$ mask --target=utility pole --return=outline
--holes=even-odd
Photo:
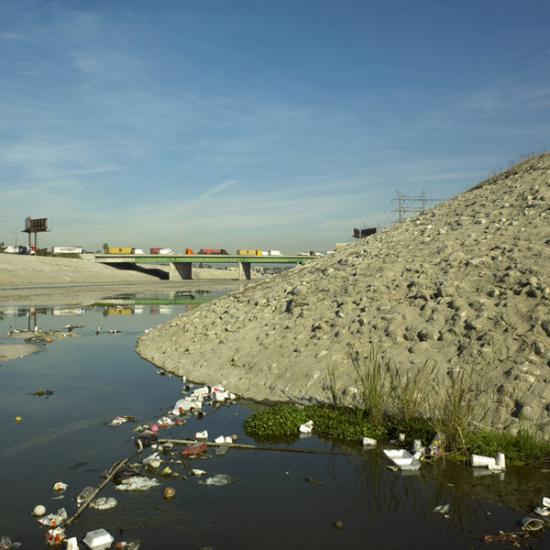
[[[411,214],[411,215],[425,211],[428,203],[431,202],[438,202],[439,199],[433,199],[427,198],[424,191],[418,196],[404,195],[398,190],[396,190],[396,197],[392,201],[397,201],[397,208],[391,211],[398,213],[398,221],[400,222],[404,220],[408,217],[407,214]]]

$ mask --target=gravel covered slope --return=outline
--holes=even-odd
[[[224,383],[233,391],[254,399],[329,399],[326,376],[328,366],[335,366],[342,394],[350,396],[355,382],[347,351],[349,342],[367,352],[372,344],[401,369],[416,369],[428,359],[437,367],[427,399],[448,381],[448,372],[472,368],[476,383],[484,392],[476,399],[475,416],[481,424],[514,432],[522,426],[550,435],[550,153],[525,161],[413,219],[397,224],[351,247],[229,295],[154,329],[139,340],[138,353],[166,370],[206,383]]]

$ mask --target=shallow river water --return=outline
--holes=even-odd
[[[519,530],[518,522],[540,504],[541,496],[550,496],[550,473],[536,468],[509,468],[504,475],[476,475],[471,468],[449,464],[427,464],[415,473],[392,472],[380,449],[367,451],[343,447],[313,437],[297,440],[289,446],[323,451],[327,454],[297,454],[230,449],[224,456],[209,450],[207,458],[193,460],[191,466],[207,470],[209,476],[220,473],[232,476],[234,483],[224,486],[207,486],[188,474],[181,464],[170,465],[187,478],[158,478],[162,486],[140,493],[120,493],[109,483],[100,495],[117,497],[118,507],[104,511],[87,509],[67,532],[81,540],[88,531],[104,527],[118,540],[140,540],[142,549],[217,549],[452,548],[511,547],[505,543],[482,544],[481,535]],[[23,548],[45,548],[44,530],[30,514],[36,504],[44,504],[50,513],[63,506],[71,516],[76,509],[75,497],[83,487],[100,485],[102,473],[116,461],[129,456],[136,462],[148,454],[136,455],[133,430],[138,423],[153,422],[168,411],[181,396],[182,379],[162,375],[134,352],[136,340],[143,331],[189,309],[209,297],[159,300],[157,296],[131,300],[102,301],[101,305],[85,308],[0,306],[0,343],[22,343],[6,335],[9,329],[60,329],[66,324],[85,325],[74,330],[75,336],[44,345],[40,353],[0,364],[0,535],[23,543]],[[162,437],[184,438],[206,428],[212,438],[221,434],[237,434],[239,443],[256,443],[243,433],[243,423],[258,405],[241,401],[214,411],[208,407],[204,419],[188,418],[187,424],[162,431]],[[550,548],[550,530],[542,536],[525,541],[525,548]],[[134,415],[138,422],[111,428],[108,424],[116,415]],[[63,499],[57,499],[51,487],[59,480],[69,485]],[[174,499],[164,501],[161,490],[168,485],[177,489]],[[432,510],[441,504],[450,504],[448,517]],[[42,388],[55,392],[49,398],[31,395]]]

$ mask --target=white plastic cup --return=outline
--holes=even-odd
[[[505,454],[500,452],[498,452],[496,458],[496,467],[500,469],[500,470],[504,470],[506,469],[506,465]]]

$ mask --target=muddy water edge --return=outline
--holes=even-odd
[[[209,449],[207,456],[190,461],[191,467],[206,470],[208,476],[225,473],[233,482],[224,486],[208,486],[190,475],[185,465],[165,456],[166,465],[181,477],[165,478],[150,471],[147,475],[158,478],[159,486],[141,493],[119,492],[109,483],[100,495],[117,497],[118,507],[106,511],[88,510],[66,531],[81,540],[89,530],[104,528],[118,540],[141,540],[141,548],[241,549],[254,548],[398,548],[445,547],[449,549],[482,548],[481,535],[520,530],[518,522],[540,504],[541,496],[550,496],[550,472],[534,467],[509,468],[504,475],[475,475],[471,468],[446,463],[423,465],[418,472],[404,473],[389,471],[381,449],[364,451],[311,437],[297,440],[287,446],[317,450],[326,454],[297,454],[229,449],[224,455]],[[86,486],[98,486],[105,470],[122,457],[136,463],[149,453],[136,454],[134,429],[140,424],[153,422],[166,413],[182,395],[182,379],[162,374],[134,352],[136,340],[143,331],[199,305],[217,293],[175,296],[114,295],[87,306],[0,306],[0,344],[20,343],[37,331],[62,330],[67,325],[83,325],[73,328],[70,336],[35,343],[41,351],[0,365],[0,420],[3,436],[0,451],[0,535],[23,543],[23,548],[45,548],[45,531],[30,514],[36,504],[42,504],[52,513],[64,506],[70,516],[76,509],[75,496]],[[162,437],[185,438],[206,429],[212,438],[222,434],[236,434],[240,443],[255,444],[243,431],[243,422],[261,405],[239,400],[235,405],[205,409],[204,419],[188,416],[184,425],[162,430]],[[526,548],[550,548],[550,532],[528,539]],[[116,415],[135,415],[137,422],[114,427],[108,424]],[[67,492],[56,495],[52,489],[57,480],[68,484]],[[164,500],[162,490],[169,485],[177,491],[172,499]],[[448,515],[434,512],[435,507],[449,503]],[[492,543],[493,547],[510,547],[504,543]]]

